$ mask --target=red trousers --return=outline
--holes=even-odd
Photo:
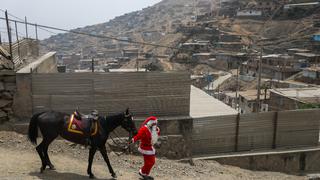
[[[144,157],[144,165],[141,169],[141,171],[143,175],[149,175],[150,172],[152,168],[155,163],[155,155],[143,155]]]

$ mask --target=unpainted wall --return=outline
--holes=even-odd
[[[32,103],[32,107],[30,112],[30,106],[26,109],[16,106],[16,112],[21,112],[31,117],[33,113],[49,110],[54,110],[63,112],[72,113],[77,107],[84,113],[89,113],[92,109],[96,109],[103,114],[112,114],[125,110],[128,106],[136,116],[147,116],[151,115],[164,116],[189,116],[190,102],[190,77],[188,73],[142,73],[138,72],[136,73],[51,73],[41,73],[33,74],[29,78],[27,74],[18,76],[18,82],[22,84],[18,90],[17,104],[22,101],[28,101]]]
[[[197,118],[193,120],[193,135],[192,133],[193,148],[192,152],[195,157],[222,153],[264,150],[282,148],[289,148],[304,147],[317,146],[319,139],[319,122],[320,110],[299,110],[295,111],[269,112],[265,113],[238,115]]]

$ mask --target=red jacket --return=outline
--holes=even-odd
[[[155,150],[151,142],[152,138],[151,131],[146,125],[143,125],[139,130],[137,135],[133,138],[133,142],[141,141],[140,144],[139,149],[138,149],[142,154],[147,155],[155,155]],[[158,135],[160,135],[160,130],[158,127],[157,130]]]

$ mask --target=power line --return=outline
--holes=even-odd
[[[14,15],[10,13],[8,13],[8,15],[16,19],[21,21],[25,21],[25,20]],[[56,34],[54,35],[58,34],[58,33],[51,31],[41,27],[37,27],[40,29],[52,34]],[[5,10],[1,9],[0,10],[0,11],[5,12]]]
[[[97,38],[106,39],[110,39],[122,42],[126,42],[128,43],[144,45],[149,46],[160,47],[174,49],[179,50],[183,50],[195,53],[196,52],[192,50],[179,48],[165,45],[155,44],[151,43],[141,42],[130,40],[121,39],[116,37],[111,36],[99,35],[82,32],[73,30],[69,30],[61,28],[59,28],[51,26],[43,25],[32,23],[21,21],[9,19],[10,22],[16,22],[22,24],[27,24],[32,26],[36,26],[47,29],[51,29],[54,30],[59,31],[76,34],[88,36]],[[5,20],[5,18],[1,17],[0,18],[1,20]]]
[[[10,16],[22,21],[24,21],[24,19],[22,19],[12,14],[7,12],[8,14]],[[5,10],[1,9],[0,10],[0,11],[5,12],[6,12]]]

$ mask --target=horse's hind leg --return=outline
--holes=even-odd
[[[54,170],[55,169],[50,160],[48,154],[48,147],[50,144],[56,137],[48,138],[45,137],[42,141],[36,148],[37,151],[41,159],[42,163],[42,167],[40,169],[41,174],[46,168],[47,164],[48,165],[50,169]]]
[[[44,173],[42,172],[44,171],[46,166],[46,162],[44,153],[43,148],[44,141],[42,141],[36,148],[36,149],[38,153],[42,163],[42,167],[40,169],[40,173]]]
[[[55,168],[53,164],[51,163],[48,153],[48,148],[51,143],[56,137],[48,139],[45,139],[44,143],[45,141],[43,148],[44,156],[46,161],[46,165],[48,165],[51,170],[55,170]]]

